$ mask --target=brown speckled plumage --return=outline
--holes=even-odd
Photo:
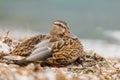
[[[77,58],[83,55],[83,47],[79,40],[75,38],[65,37],[64,37],[59,41],[54,42],[51,46],[52,50],[52,55],[53,53],[52,57],[48,58],[47,60],[49,64],[57,65],[61,64],[59,65],[65,65],[69,64],[73,62],[77,59],[79,59]]]
[[[69,27],[66,25],[68,24],[63,21],[58,20],[54,22],[53,21],[52,27],[50,33],[50,35],[38,35],[27,40],[17,46],[16,47],[13,51],[12,54],[17,55],[21,55],[26,56],[24,55],[29,55],[35,50],[34,46],[35,48],[35,44],[36,45],[42,41],[47,40],[49,40],[50,46],[49,46],[51,49],[52,56],[48,58],[46,59],[48,60],[46,60],[48,64],[57,65],[66,65],[71,63],[78,59],[78,57],[81,57],[82,56],[84,51],[83,52],[83,47],[80,41],[76,38],[69,35],[70,31],[69,32]],[[31,56],[27,56],[29,57]]]

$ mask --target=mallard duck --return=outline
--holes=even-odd
[[[47,63],[53,65],[65,65],[69,64],[73,62],[83,55],[84,49],[83,51],[83,47],[81,43],[78,38],[77,38],[73,35],[71,35],[69,28],[70,27],[68,27],[66,22],[59,20],[55,20],[57,21],[53,22],[52,27],[50,31],[50,35],[39,35],[31,38],[25,41],[21,44],[16,47],[16,48],[12,53],[12,54],[23,55],[30,55],[24,59],[18,62],[20,62],[20,63],[42,60],[46,60]]]
[[[67,23],[63,21],[58,20],[54,22],[53,21],[52,27],[50,31],[50,35],[46,35],[42,34],[37,35],[30,38],[17,45],[14,49],[10,54],[15,55],[25,56],[29,56],[34,50],[36,45],[42,41],[47,40],[51,39],[49,40],[51,41],[55,40],[59,37],[62,37],[66,35],[66,33],[68,33],[67,29],[68,30],[69,28],[65,25],[67,25]],[[57,27],[60,26],[65,26],[64,28],[62,27]],[[65,27],[66,29],[64,29]]]

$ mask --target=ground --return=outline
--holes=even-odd
[[[91,51],[85,51],[85,52],[84,56],[80,58],[75,62],[74,62],[71,64],[64,67],[54,67],[46,65],[44,65],[44,66],[39,63],[29,63],[29,64],[24,66],[20,66],[15,64],[7,64],[12,62],[11,61],[11,60],[16,59],[20,59],[23,57],[17,56],[12,56],[7,54],[11,51],[10,50],[14,49],[14,46],[18,44],[19,44],[22,39],[20,40],[10,40],[7,35],[6,41],[3,40],[5,39],[1,37],[0,40],[0,75],[0,80],[120,80],[120,58],[107,58],[103,56],[98,55],[98,54]],[[13,41],[13,44],[9,45],[7,44],[12,43],[8,41]]]
[[[54,67],[46,66],[42,67],[39,63],[31,63],[26,66],[21,66],[13,64],[9,64],[2,62],[2,58],[1,60],[0,67],[0,80],[120,80],[120,59],[117,59],[105,58],[95,53],[91,52],[85,52],[85,55],[77,61],[72,64],[69,65],[65,67]]]

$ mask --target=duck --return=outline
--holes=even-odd
[[[78,58],[83,56],[84,52],[83,46],[81,42],[75,35],[71,34],[70,30],[66,22],[61,20],[57,20],[53,22],[50,32],[50,35],[45,35],[41,34],[33,37],[27,40],[20,44],[21,45],[16,46],[16,49],[13,50],[12,54],[16,55],[27,56],[26,58],[18,61],[18,63],[33,62],[41,60],[45,60],[48,64],[53,65],[67,65],[72,63],[78,59]]]

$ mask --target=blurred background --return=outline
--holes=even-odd
[[[22,34],[26,35],[32,33],[49,33],[50,25],[51,27],[52,22],[59,19],[62,20],[66,21],[70,27],[72,33],[73,33],[79,37],[83,43],[85,47],[86,50],[92,50],[104,55],[111,56],[120,56],[119,52],[120,52],[120,26],[120,0],[0,0],[0,35],[4,32],[8,30],[12,31],[11,32],[11,34],[18,36]]]

